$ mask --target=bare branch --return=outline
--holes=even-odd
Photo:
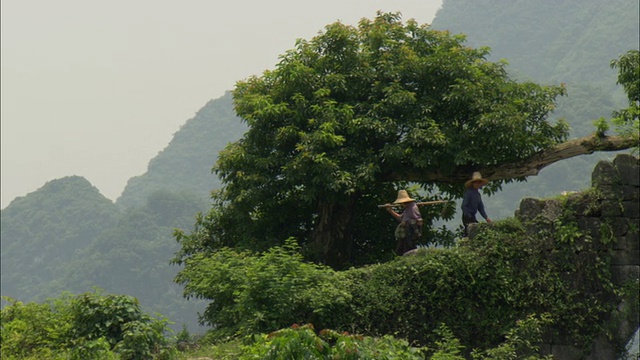
[[[484,167],[460,166],[451,174],[443,174],[439,169],[421,170],[410,169],[406,171],[395,171],[387,173],[382,177],[384,181],[440,182],[449,183],[461,183],[469,179],[470,175],[473,171],[481,171],[483,176],[492,181],[527,177],[537,175],[542,168],[559,161],[581,155],[591,154],[597,151],[618,151],[628,149],[638,145],[638,141],[618,136],[600,136],[594,134],[562,143],[517,162]]]

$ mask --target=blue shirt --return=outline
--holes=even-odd
[[[468,217],[475,217],[476,213],[479,211],[483,218],[487,219],[488,217],[485,211],[480,192],[476,188],[470,187],[465,189],[463,197],[463,201],[461,207],[464,215]]]

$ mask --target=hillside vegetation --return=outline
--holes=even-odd
[[[2,212],[0,229],[1,243],[0,251],[2,272],[1,283],[2,295],[10,295],[24,299],[43,299],[48,296],[53,296],[65,288],[57,288],[55,294],[42,290],[59,281],[66,267],[70,264],[81,259],[80,255],[102,232],[115,226],[120,215],[112,202],[100,194],[98,190],[82,177],[73,176],[50,181],[37,191],[15,200]]]
[[[210,256],[195,256],[189,260],[196,264],[178,278],[189,296],[210,300],[202,319],[215,326],[205,337],[197,339],[184,331],[165,340],[166,322],[141,313],[136,301],[130,297],[88,293],[73,297],[67,296],[45,304],[24,304],[10,300],[1,313],[3,355],[18,359],[52,358],[167,359],[202,357],[229,359],[455,359],[552,359],[540,352],[540,343],[570,341],[578,360],[593,351],[603,352],[602,343],[593,343],[599,339],[608,339],[607,359],[619,352],[634,324],[626,322],[638,317],[638,279],[619,271],[615,276],[612,265],[629,256],[635,247],[637,264],[638,229],[633,227],[638,218],[638,157],[618,157],[613,165],[603,162],[594,172],[594,186],[582,192],[544,200],[526,199],[515,217],[474,227],[469,238],[450,248],[430,248],[383,263],[340,271],[304,261],[294,240],[260,253],[224,248]]]
[[[190,331],[198,332],[197,312],[205,308],[206,302],[182,299],[182,287],[171,282],[181,267],[169,263],[179,247],[173,236],[174,227],[191,232],[197,212],[210,208],[210,191],[220,188],[220,180],[211,172],[220,150],[243,135],[248,127],[233,112],[231,93],[210,101],[179,129],[165,149],[149,162],[147,172],[132,178],[115,204],[105,198],[84,178],[76,176],[53,180],[34,192],[15,200],[1,212],[1,294],[26,302],[58,296],[64,290],[81,293],[100,287],[109,292],[136,296],[144,310],[162,313],[175,323],[174,329],[188,323]],[[630,0],[611,1],[591,0],[553,1],[445,0],[433,23],[433,28],[466,34],[470,47],[490,46],[490,60],[507,59],[509,75],[546,84],[566,83],[567,95],[558,99],[558,107],[550,119],[567,118],[572,137],[595,132],[593,121],[601,117],[610,118],[612,110],[624,107],[623,91],[615,85],[617,72],[609,68],[609,62],[628,50],[638,48],[638,2]],[[502,191],[484,198],[491,217],[497,219],[510,217],[523,197],[552,197],[566,190],[581,190],[589,187],[590,172],[598,160],[612,155],[595,154],[564,161],[548,168],[525,183],[505,184]],[[348,274],[356,279],[373,279],[396,296],[402,296],[402,289],[392,288],[394,277],[383,278],[381,269],[402,269],[397,273],[408,278],[418,273],[429,278],[429,286],[463,286],[433,283],[437,278],[439,261],[451,261],[457,272],[469,271],[462,263],[476,272],[466,286],[484,272],[469,254],[459,250],[432,250],[433,258],[424,264],[414,264],[415,259],[394,260],[389,264],[354,270]],[[345,295],[337,304],[342,305],[354,295],[331,286],[346,286],[338,275],[338,281],[325,287],[317,295],[308,290],[295,296],[311,301],[325,314],[333,314],[329,300]],[[394,309],[375,299],[352,316],[382,316],[379,320],[362,318],[359,325],[380,334]],[[235,325],[259,329],[274,316],[285,316],[291,309],[285,308],[259,312],[254,324],[240,321]],[[321,283],[328,270],[309,266],[302,269],[314,275],[308,280]],[[410,319],[414,304],[408,303],[396,325],[412,323],[420,318]],[[516,308],[520,313],[505,313],[510,325],[526,311]],[[494,326],[470,314],[478,323],[471,326],[490,328]],[[362,281],[355,296],[365,296],[368,285]],[[420,334],[401,334],[432,339],[437,338],[430,331]],[[455,330],[465,341],[470,337],[460,324]],[[435,319],[440,316],[425,308],[424,312]],[[492,340],[477,338],[478,343],[496,341],[494,333]],[[376,303],[382,312],[376,315],[373,310]],[[432,300],[447,305],[445,298]],[[289,327],[286,321],[276,324]],[[503,235],[490,235],[494,240]],[[458,226],[457,218],[450,226]],[[507,223],[507,229],[517,230]],[[489,154],[497,149],[487,148]]]
[[[149,195],[157,191],[169,192],[193,195],[200,199],[207,200],[211,191],[220,187],[220,180],[211,172],[218,154],[229,142],[239,138],[246,129],[245,125],[234,115],[230,93],[226,93],[223,97],[210,101],[202,108],[176,132],[168,146],[149,162],[147,170],[144,174],[131,178],[116,203],[120,207],[125,208],[143,205]]]

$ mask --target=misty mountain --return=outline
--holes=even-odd
[[[211,171],[216,161],[218,152],[224,148],[227,144],[240,138],[246,129],[246,125],[236,116],[233,110],[231,94],[227,92],[223,97],[210,101],[202,108],[176,132],[168,146],[149,162],[147,170],[144,174],[130,179],[121,195],[116,201],[117,206],[125,208],[143,204],[148,195],[156,191],[167,191],[185,194],[196,194],[203,199],[208,199],[210,191],[220,187],[220,181]]]
[[[600,0],[568,0],[564,1],[544,0],[531,1],[525,0],[514,0],[506,2],[501,0],[446,0],[432,23],[433,28],[466,34],[469,45],[473,47],[488,46],[492,51],[490,60],[506,59],[510,65],[509,71],[543,83],[589,84],[615,92],[617,72],[609,67],[610,61],[631,49],[637,49],[639,45],[639,3],[635,0],[604,1]]]
[[[179,268],[169,263],[178,247],[173,235],[174,228],[190,229],[198,212],[208,209],[209,192],[219,186],[219,180],[210,172],[218,153],[231,141],[240,137],[246,127],[233,113],[230,92],[221,98],[210,101],[182,126],[165,149],[152,159],[145,174],[132,178],[116,204],[103,196],[84,178],[72,177],[51,181],[37,191],[15,200],[2,212],[2,294],[25,301],[40,300],[58,295],[65,290],[73,293],[90,292],[94,286],[112,293],[122,293],[136,296],[145,310],[162,313],[175,322],[177,330],[186,323],[193,332],[197,325],[197,312],[203,307],[196,301],[187,301],[182,296],[182,289],[172,281]]]
[[[96,237],[104,231],[116,225],[119,213],[115,205],[103,195],[83,177],[73,176],[47,182],[44,186],[26,196],[17,198],[1,212],[0,240],[1,252],[1,285],[2,295],[14,296],[23,299],[43,299],[49,295],[41,292],[43,286],[56,280],[64,271],[66,265],[78,259],[81,252],[89,246]]]
[[[183,324],[188,324],[193,331],[197,325],[197,312],[203,307],[196,301],[187,302],[182,296],[182,289],[172,281],[180,267],[169,264],[178,247],[173,235],[174,228],[190,228],[196,213],[208,205],[204,200],[191,196],[159,191],[149,194],[144,205],[121,210],[82,177],[74,176],[48,182],[41,189],[13,201],[1,214],[2,295],[26,301],[38,301],[57,296],[63,292],[80,293],[90,291],[96,286],[110,293],[128,294],[138,298],[143,308],[151,312],[158,312],[176,321],[178,329]]]
[[[125,209],[114,227],[105,230],[93,239],[91,244],[78,253],[77,260],[67,265],[64,271],[54,283],[46,287],[47,293],[55,293],[64,290],[76,293],[89,291],[96,286],[110,293],[131,295],[137,298],[145,309],[152,312],[159,312],[178,324],[177,329],[183,324],[188,324],[192,331],[196,329],[198,311],[203,310],[198,301],[186,301],[182,295],[182,288],[172,282],[180,267],[170,264],[170,260],[179,247],[173,236],[174,228],[189,229],[192,225],[195,214],[208,204],[203,200],[190,195],[158,191],[148,195],[144,205]]]

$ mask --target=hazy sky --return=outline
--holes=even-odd
[[[235,82],[273,68],[280,54],[294,47],[296,38],[310,39],[328,24],[337,21],[354,25],[363,17],[373,18],[377,10],[402,13],[403,20],[413,18],[422,23],[431,23],[443,0],[326,0],[322,1],[278,0],[267,1],[249,0],[212,1],[208,0],[119,0],[103,1],[81,0],[1,0],[1,207],[5,208],[14,198],[36,190],[48,181],[72,175],[84,176],[107,197],[114,200],[120,195],[128,179],[145,172],[148,162],[169,143],[173,134],[209,100],[218,98],[234,87]]]

